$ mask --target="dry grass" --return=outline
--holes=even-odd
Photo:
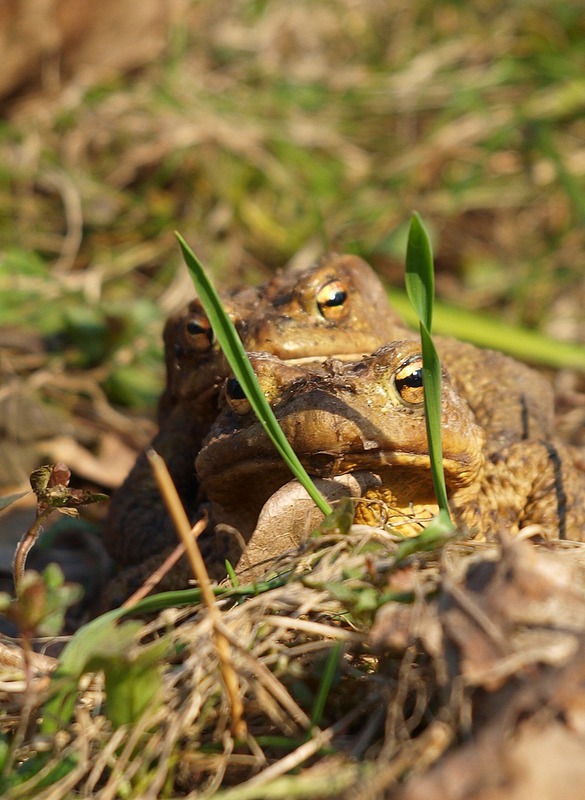
[[[498,546],[461,541],[448,544],[444,553],[417,554],[398,561],[396,543],[385,532],[355,527],[349,534],[313,538],[300,553],[284,554],[274,572],[289,575],[283,584],[240,603],[223,600],[220,629],[227,642],[248,729],[244,738],[233,738],[231,700],[219,679],[220,661],[210,616],[193,606],[186,610],[168,609],[141,629],[128,657],[137,656],[154,640],[167,642],[159,693],[134,725],[114,728],[108,720],[107,697],[99,675],[83,680],[73,719],[53,737],[35,735],[33,727],[14,755],[17,763],[43,751],[53,755],[31,781],[3,790],[6,798],[116,797],[269,798],[418,798],[417,787],[438,763],[446,779],[462,781],[459,797],[478,798],[469,775],[460,774],[457,760],[471,731],[479,753],[469,753],[476,782],[485,786],[485,771],[490,769],[491,783],[516,790],[527,785],[528,761],[510,786],[505,739],[524,736],[527,720],[537,719],[538,737],[549,731],[561,707],[568,721],[578,712],[581,693],[575,689],[575,670],[583,670],[584,547],[564,544],[539,550],[529,543],[504,541]],[[20,678],[5,674],[1,689],[5,731],[18,727],[18,710],[27,692]],[[37,708],[48,691],[43,675],[51,665],[38,659],[28,697]],[[576,718],[566,724],[565,736],[580,739],[581,731]],[[65,774],[55,774],[48,789],[39,780],[59,764]],[[423,796],[440,799],[439,783]],[[501,753],[484,742],[497,736]]]
[[[84,287],[93,302],[103,301],[122,276],[137,268],[165,286],[179,261],[171,230],[177,226],[195,241],[203,259],[230,281],[242,271],[274,268],[306,246],[352,247],[367,256],[396,255],[392,239],[415,206],[434,227],[440,265],[470,290],[489,266],[496,279],[475,302],[511,301],[510,294],[521,282],[530,282],[532,305],[522,313],[527,321],[538,321],[553,280],[576,281],[572,255],[582,246],[577,227],[585,208],[580,183],[585,167],[583,150],[581,16],[571,4],[524,6],[487,12],[480,4],[392,4],[335,0],[314,8],[313,4],[187,3],[164,59],[132,78],[85,94],[65,91],[53,101],[26,105],[3,134],[3,162],[13,190],[1,203],[15,225],[3,227],[4,244],[22,244],[55,261],[59,270],[94,268],[93,288]]]
[[[72,722],[54,739],[55,761],[71,758],[77,765],[68,776],[38,797],[63,797],[65,786],[76,787],[80,796],[115,797],[123,785],[132,786],[132,796],[156,797],[171,780],[179,794],[194,792],[193,797],[209,797],[221,786],[238,785],[243,797],[265,797],[263,788],[301,766],[304,781],[315,773],[315,785],[303,797],[338,796],[365,772],[353,762],[367,755],[372,764],[381,753],[397,753],[419,725],[436,687],[432,668],[416,661],[413,651],[379,659],[367,642],[373,609],[358,610],[359,598],[367,588],[380,595],[392,571],[394,545],[383,532],[363,531],[311,542],[302,554],[284,556],[280,570],[290,573],[290,581],[241,604],[224,601],[220,628],[229,643],[232,665],[236,672],[248,731],[245,740],[235,740],[230,732],[232,717],[229,697],[218,680],[220,662],[210,617],[193,609],[180,611],[169,609],[142,629],[140,640],[163,637],[174,657],[166,662],[160,700],[133,727],[114,730],[103,715],[104,691],[100,680],[85,685]],[[436,559],[426,556],[414,575],[411,566],[406,572],[420,603],[437,582]],[[335,678],[326,693],[323,715],[318,719],[311,718],[326,662],[332,652],[335,658]],[[5,731],[25,689],[21,682],[4,681]],[[32,796],[32,787],[26,784],[4,795],[11,798]],[[29,756],[40,743],[33,736],[23,746],[17,758]],[[357,610],[348,612],[348,601],[335,598],[342,589],[351,595]],[[38,681],[36,703],[40,701],[47,684]],[[417,755],[403,761],[402,771],[417,761]]]

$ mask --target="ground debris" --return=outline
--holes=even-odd
[[[436,606],[436,620],[440,625],[451,688],[464,685],[458,734],[463,743],[451,748],[433,768],[409,780],[397,796],[402,800],[500,800],[532,798],[581,798],[585,774],[583,759],[585,751],[585,586],[582,548],[552,552],[521,541],[504,539],[498,552],[476,559],[461,581],[444,573],[441,593]]]
[[[221,600],[221,625],[229,644],[248,731],[246,742],[234,739],[230,731],[230,707],[218,677],[218,659],[208,617],[195,607],[166,610],[144,626],[138,642],[164,637],[168,645],[162,665],[161,703],[146,710],[134,730],[113,729],[104,715],[104,694],[99,682],[85,682],[73,721],[65,728],[68,752],[95,753],[91,766],[67,777],[84,794],[98,783],[107,791],[116,792],[124,775],[147,774],[152,793],[173,775],[176,792],[211,794],[221,788],[229,799],[232,786],[250,797],[270,796],[271,790],[292,794],[311,784],[320,791],[299,796],[398,800],[484,800],[580,797],[585,743],[585,566],[583,546],[557,543],[541,547],[516,539],[490,544],[461,540],[449,543],[441,553],[414,553],[404,562],[396,561],[397,543],[375,531],[357,527],[343,536],[338,533],[312,538],[271,565],[275,584],[260,583],[245,603]],[[5,677],[3,702],[7,732],[17,726],[19,699],[25,688],[12,659],[11,675]],[[121,753],[113,769],[105,755],[114,745]],[[41,708],[48,684],[33,683],[44,690],[34,704]],[[326,693],[318,700],[326,673],[332,677]],[[131,743],[141,730],[144,746],[136,750]],[[62,757],[57,736],[53,745],[55,759]],[[374,594],[379,598],[378,612],[368,604]]]

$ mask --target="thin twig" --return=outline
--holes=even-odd
[[[295,723],[307,730],[311,727],[311,720],[293,698],[284,686],[265,664],[242,646],[232,632],[220,620],[221,631],[234,647],[238,648],[242,657],[249,665],[256,679],[286,711]]]
[[[238,786],[233,795],[234,799],[245,796],[246,790],[263,786],[275,779],[298,767],[309,759],[323,747],[331,743],[334,737],[344,731],[357,719],[364,714],[364,705],[359,705],[352,709],[337,722],[325,730],[314,729],[312,738],[278,761],[273,763],[264,770]],[[224,794],[224,799],[233,798],[229,791]]]
[[[332,638],[341,641],[349,641],[355,643],[363,643],[367,637],[363,634],[357,633],[345,629],[307,620],[281,616],[268,615],[263,618],[263,622],[274,627],[302,631],[309,634],[326,638]]]
[[[126,608],[131,608],[149,594],[152,590],[172,568],[185,553],[185,547],[182,540],[157,568],[150,575],[144,582],[122,605]],[[207,522],[206,518],[201,518],[192,529],[192,534],[195,538],[203,531]]]
[[[17,546],[13,563],[13,578],[15,590],[18,590],[18,586],[24,573],[27,556],[42,531],[42,524],[52,512],[55,508],[49,507],[42,512],[35,520],[29,529],[22,537]]]
[[[146,454],[152,468],[156,482],[172,520],[182,541],[194,575],[200,586],[202,598],[208,610],[214,629],[215,644],[220,664],[220,668],[232,711],[232,733],[239,738],[244,738],[248,732],[243,718],[243,705],[239,692],[238,679],[231,660],[228,641],[219,629],[221,624],[221,614],[216,604],[214,595],[204,561],[197,543],[192,534],[192,529],[167,467],[162,457],[150,447]]]

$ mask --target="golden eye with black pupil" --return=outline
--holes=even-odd
[[[347,302],[348,296],[346,288],[340,280],[332,280],[326,284],[317,292],[316,299],[318,309],[322,316],[328,320],[336,320],[341,318],[347,313]]]
[[[412,406],[420,405],[424,400],[422,358],[418,355],[413,357],[400,366],[397,370],[394,377],[394,382],[399,396],[402,402],[407,405]]]
[[[200,352],[204,352],[210,349],[213,342],[213,330],[207,318],[203,314],[189,319],[186,323],[185,328],[189,341],[190,345]]]
[[[239,382],[236,378],[232,377],[225,382],[225,394],[226,400],[231,409],[238,415],[242,415],[247,413],[251,410],[251,406]]]

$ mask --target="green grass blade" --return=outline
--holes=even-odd
[[[435,301],[433,312],[434,332],[468,341],[480,347],[487,347],[499,350],[519,359],[555,368],[568,368],[585,372],[585,347],[579,344],[554,339],[536,331],[503,322],[476,311],[472,311]],[[409,324],[417,324],[418,318],[407,296],[403,291],[393,288],[387,292],[392,305]]]
[[[281,456],[296,478],[303,486],[321,511],[327,516],[332,510],[327,502],[315,486],[285,437],[262,391],[233,324],[223,308],[220,298],[201,264],[182,236],[176,233],[185,262],[188,268],[200,300],[204,307],[210,323],[234,374],[258,418]]]
[[[406,259],[406,272],[405,279],[407,294],[421,324],[431,333],[434,298],[434,276],[433,259],[430,238],[419,215],[415,212],[412,217],[408,235]]]
[[[441,422],[441,368],[439,358],[431,336],[434,293],[434,276],[432,250],[429,236],[419,215],[415,212],[412,217],[409,232],[406,260],[405,284],[408,296],[417,313],[419,320],[423,362],[423,381],[425,397],[425,416],[432,477],[435,491],[442,517],[450,520],[442,459]]]
[[[426,327],[421,324],[420,334],[421,336],[423,363],[423,381],[425,396],[425,415],[432,475],[435,492],[440,509],[448,514],[449,510],[442,459],[441,410],[441,367],[437,351]]]
[[[331,690],[342,652],[342,646],[341,642],[335,642],[332,647],[327,659],[321,678],[319,689],[311,712],[311,723],[316,726],[320,725],[324,709]]]

